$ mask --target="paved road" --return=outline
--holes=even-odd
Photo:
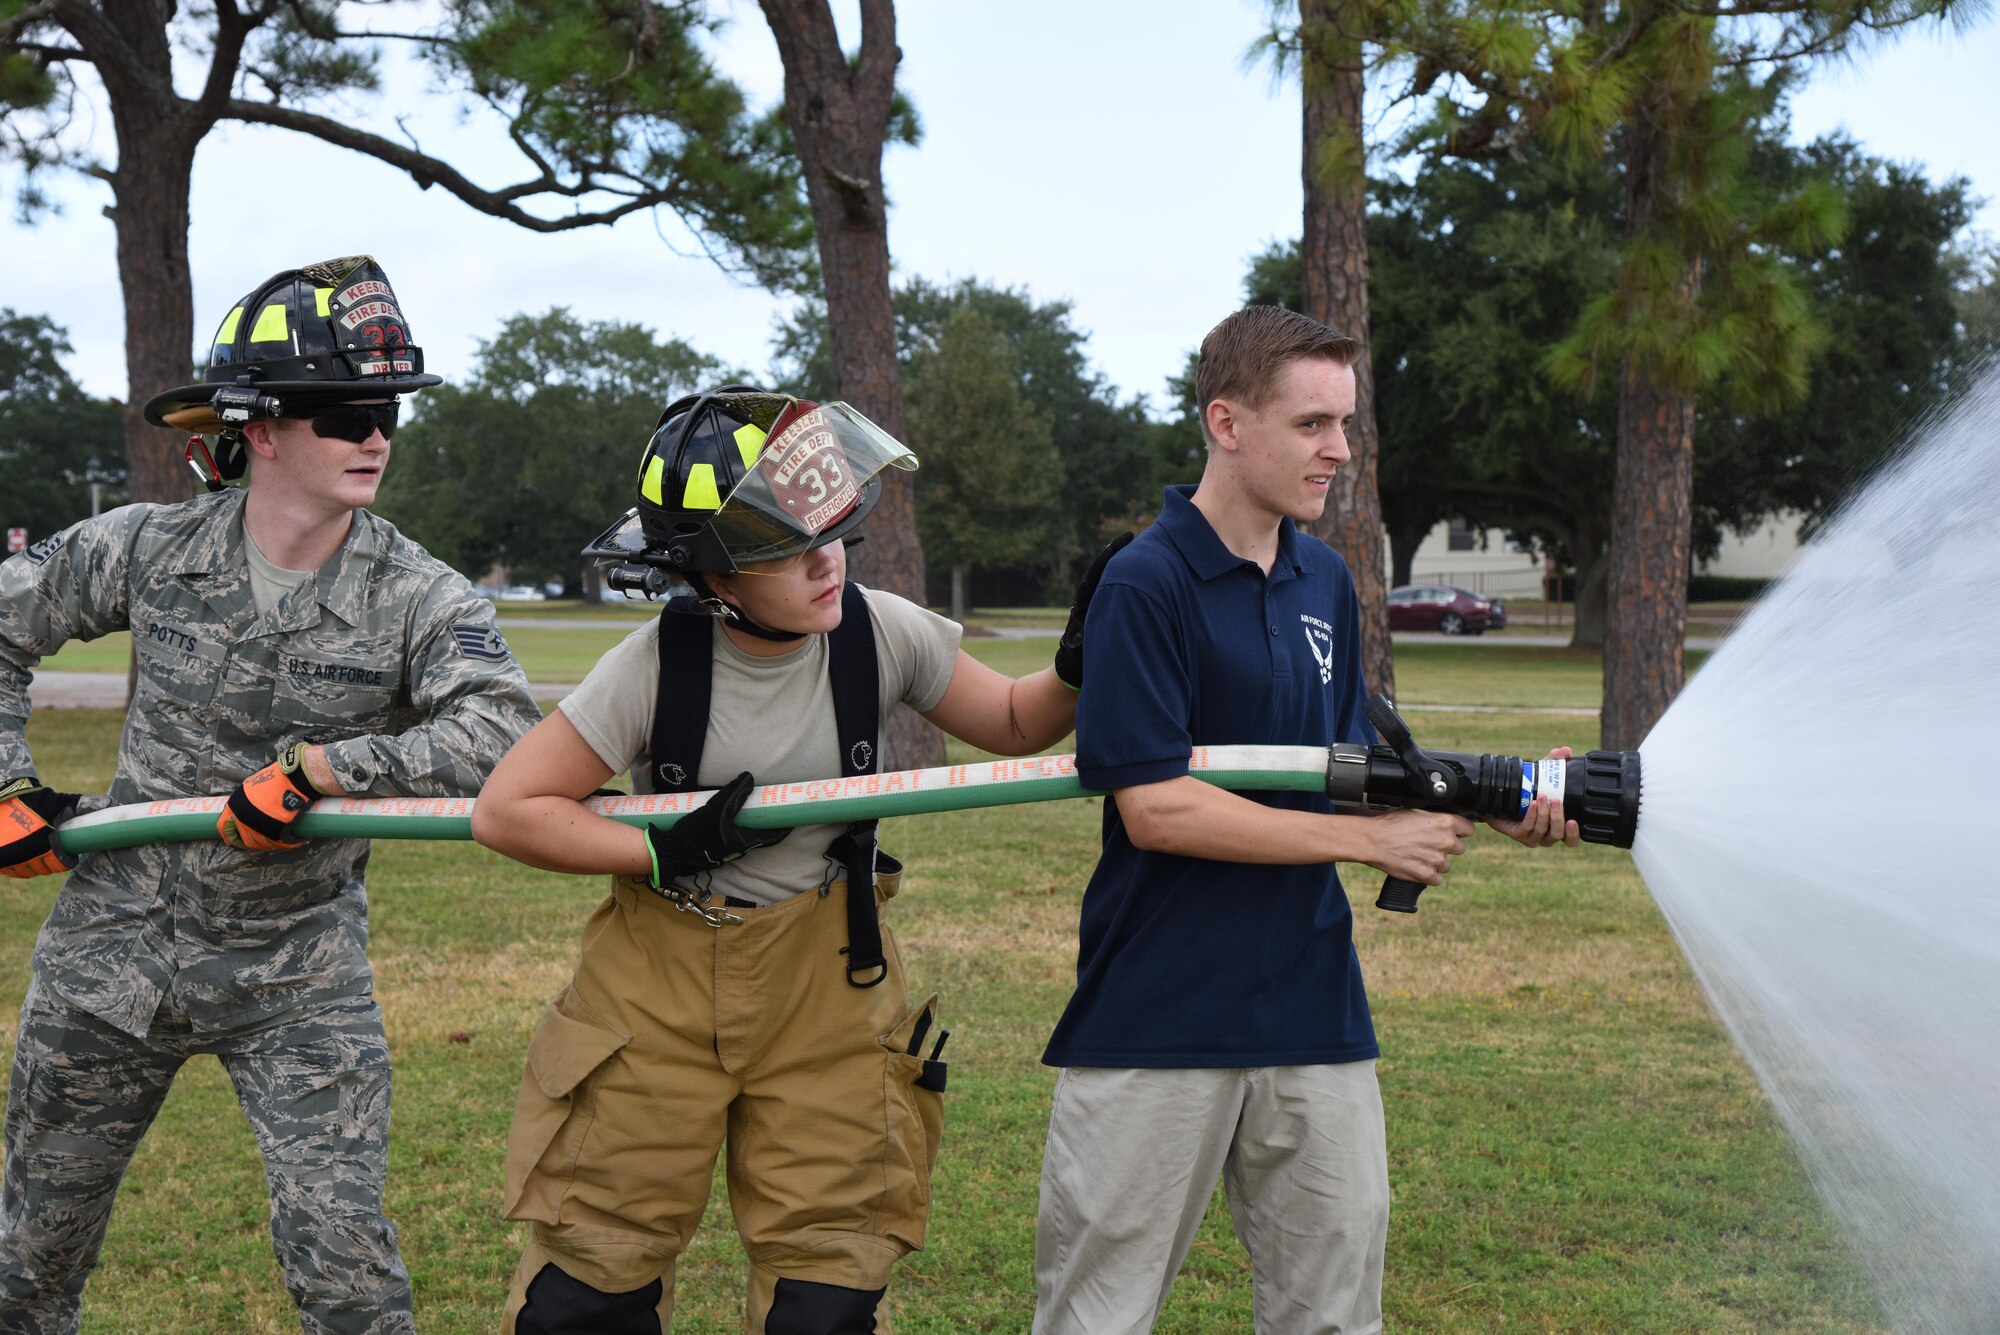
[[[1447,644],[1493,648],[1524,647],[1565,647],[1571,642],[1568,634],[1522,634],[1463,636],[1445,636],[1440,634],[1404,632],[1392,636],[1395,643]],[[1690,650],[1714,650],[1722,644],[1722,637],[1696,636],[1685,640],[1685,647]]]
[[[1491,648],[1524,647],[1565,647],[1571,638],[1566,633],[1447,636],[1435,633],[1404,632],[1393,636],[1396,643],[1449,644]],[[582,617],[546,617],[505,615],[498,619],[502,629],[523,628],[634,629],[644,620]],[[1057,627],[986,626],[978,638],[1029,639],[1054,639],[1059,632]],[[1697,636],[1686,640],[1686,648],[1696,650],[1713,650],[1721,644],[1721,637]]]
[[[79,709],[122,710],[126,704],[126,676],[121,673],[48,670],[36,672],[30,688],[31,705],[36,709]],[[537,700],[554,702],[575,688],[575,683],[539,683],[531,683]]]
[[[36,710],[75,709],[122,710],[126,703],[124,675],[114,673],[49,671],[36,674],[31,690],[31,703]],[[1593,708],[1403,703],[1397,706],[1405,712],[1522,713],[1584,717],[1595,717],[1599,711]],[[574,683],[531,683],[537,701],[556,702],[576,687]]]
[[[1443,644],[1500,649],[1519,647],[1566,647],[1570,641],[1568,634],[1521,634],[1466,636],[1446,636],[1441,634],[1404,632],[1392,636],[1396,644]],[[989,627],[987,632],[993,637],[1008,639],[1054,638],[1057,632],[1049,628]],[[1693,650],[1713,650],[1723,642],[1717,637],[1696,636],[1686,640],[1686,648]]]
[[[501,629],[524,628],[584,629],[615,629],[631,631],[645,624],[647,617],[575,617],[523,616],[502,615],[496,619]]]
[[[125,677],[117,673],[58,671],[37,672],[31,687],[31,704],[37,710],[72,709],[121,710],[126,706]],[[1598,712],[1595,708],[1430,704],[1407,704],[1398,705],[1402,710],[1427,712],[1518,713],[1595,717]],[[557,702],[576,687],[574,683],[531,682],[537,701]]]
[[[31,688],[31,703],[37,709],[124,709],[126,702],[126,679],[123,673],[48,670],[36,673]],[[1567,635],[1466,636],[1454,637],[1432,634],[1405,633],[1394,636],[1396,643],[1439,643],[1504,649],[1510,647],[1560,647],[1568,644]],[[629,629],[636,623],[611,619],[502,617],[502,627],[526,626]],[[1596,709],[1529,708],[1459,705],[1409,705],[1414,710],[1461,712],[1520,712],[1596,716]],[[1056,632],[1045,628],[994,627],[991,635],[1007,639],[1053,639]],[[575,683],[534,682],[531,686],[538,701],[556,702],[574,689]],[[1722,642],[1716,637],[1697,637],[1687,640],[1688,649],[1713,650]]]

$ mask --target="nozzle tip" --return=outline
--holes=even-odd
[[[1642,789],[1641,757],[1637,751],[1591,751],[1580,761],[1571,761],[1565,785],[1565,813],[1579,822],[1583,841],[1630,849],[1636,836]]]

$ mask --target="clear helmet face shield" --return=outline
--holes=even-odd
[[[876,489],[869,486],[886,469],[915,470],[918,461],[912,452],[846,403],[815,404],[788,396],[748,393],[717,395],[712,424],[730,420],[737,424],[719,448],[734,451],[745,469],[726,494],[719,491],[713,469],[698,463],[684,470],[680,497],[665,496],[659,489],[670,486],[665,460],[655,456],[640,479],[642,496],[682,508],[690,516],[712,509],[711,529],[736,572],[781,574],[811,550],[855,528],[873,504]]]

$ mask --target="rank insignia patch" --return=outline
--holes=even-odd
[[[496,628],[475,623],[460,623],[452,627],[452,634],[461,652],[472,658],[495,662],[505,661],[509,656],[508,646]]]

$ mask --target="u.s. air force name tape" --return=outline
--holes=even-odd
[[[1100,795],[1079,782],[1073,754],[995,760],[925,769],[765,785],[756,790],[737,817],[744,826],[762,828],[836,823]],[[319,800],[288,829],[297,835],[316,838],[469,839],[473,798],[332,798]],[[66,853],[77,854],[154,843],[213,839],[224,796],[177,798],[110,808],[66,822],[57,833]],[[1289,746],[1215,746],[1195,749],[1189,772],[1216,786],[1236,791],[1326,791],[1327,749]],[[590,799],[585,805],[603,816],[633,826],[670,826],[709,800],[711,791]]]

